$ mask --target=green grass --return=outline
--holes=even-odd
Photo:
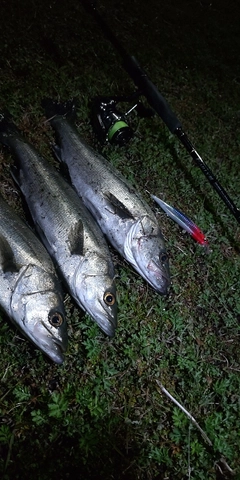
[[[121,67],[121,61],[92,19],[77,2],[56,3],[27,1],[21,4],[16,1],[4,2],[4,14],[1,18],[0,75],[0,108],[8,108],[29,139],[50,159],[51,130],[45,125],[40,103],[45,95],[65,99],[75,96],[79,99],[78,126],[84,137],[110,160],[140,191],[155,211],[165,237],[171,263],[172,287],[168,298],[160,297],[111,249],[117,273],[118,307],[118,329],[114,339],[106,338],[88,316],[83,314],[67,295],[65,301],[68,322],[69,348],[63,366],[54,365],[18,333],[2,313],[0,325],[0,475],[5,480],[64,480],[69,478],[146,480],[175,479],[208,480],[232,478],[220,460],[222,456],[234,471],[236,479],[240,478],[240,439],[239,416],[240,379],[239,336],[240,307],[239,294],[239,226],[175,137],[170,134],[159,118],[139,119],[134,113],[129,121],[137,134],[125,148],[99,145],[93,134],[90,122],[89,100],[96,95],[131,94],[134,85]],[[238,5],[230,0],[227,11],[224,2],[166,2],[162,5],[152,1],[146,3],[103,0],[99,9],[130,53],[135,55],[176,113],[197,150],[238,206],[240,186],[239,166],[240,76],[238,59],[239,45]],[[208,236],[209,253],[202,249],[150,201],[149,191],[179,208],[195,221]],[[0,151],[0,190],[20,214],[24,214],[19,195],[9,173],[10,156],[4,151]],[[159,390],[156,380],[160,381],[175,398],[193,415],[213,444],[209,447],[196,427],[191,424],[185,414]]]

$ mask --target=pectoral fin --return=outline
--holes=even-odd
[[[82,222],[80,220],[72,226],[69,232],[68,239],[68,244],[71,255],[83,255],[84,243],[84,231]]]
[[[11,175],[16,184],[21,188],[21,186],[20,171],[17,165],[17,159],[15,159],[15,165],[11,165],[10,170]]]
[[[112,209],[114,214],[118,215],[120,218],[125,219],[130,218],[134,218],[130,211],[127,208],[121,201],[110,192],[106,192],[108,193],[105,193],[105,198],[108,200],[110,208]]]
[[[17,265],[15,260],[13,251],[10,245],[6,239],[4,237],[0,235],[0,269],[3,273],[10,272],[15,272],[19,271],[19,269]]]
[[[57,144],[53,144],[51,145],[52,151],[53,151],[55,156],[60,163],[62,162],[61,157],[61,149]]]
[[[52,245],[51,246],[47,239],[44,232],[36,220],[35,224],[35,228],[38,235],[41,240],[41,241],[45,248],[48,252],[50,256],[54,256],[55,252],[55,251]]]

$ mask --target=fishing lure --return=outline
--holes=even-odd
[[[170,217],[184,229],[188,232],[189,232],[193,239],[203,246],[207,246],[209,244],[208,243],[204,234],[196,224],[184,214],[177,209],[171,206],[162,200],[157,197],[153,195],[151,195],[151,197],[167,214]]]

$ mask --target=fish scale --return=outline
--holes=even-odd
[[[15,163],[12,169],[12,175],[19,186],[26,200],[38,232],[45,246],[56,262],[58,271],[62,276],[71,295],[82,309],[88,312],[106,334],[113,336],[117,325],[117,314],[115,276],[113,264],[106,241],[99,227],[76,193],[55,168],[38,153],[36,149],[25,140],[16,129],[9,125],[6,135],[0,134],[0,140],[8,146],[15,159]]]
[[[141,196],[128,182],[107,160],[92,149],[81,137],[72,121],[75,111],[75,102],[66,102],[66,104],[59,104],[49,99],[44,99],[43,106],[56,135],[56,144],[54,148],[57,158],[67,166],[72,185],[96,220],[109,241],[114,247],[135,269],[155,290],[162,294],[167,294],[170,286],[170,279],[169,264],[164,241],[158,222],[151,209]]]
[[[0,305],[14,323],[30,340],[56,363],[63,363],[63,355],[67,347],[67,330],[65,318],[61,286],[51,259],[41,243],[30,229],[4,200],[0,194]],[[53,324],[54,317],[58,324]]]

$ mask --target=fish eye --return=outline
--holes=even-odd
[[[49,314],[49,322],[50,322],[52,326],[56,327],[56,328],[61,326],[62,325],[64,320],[61,314],[57,312],[53,312],[55,313]]]
[[[162,253],[159,254],[159,258],[161,263],[165,263],[168,259],[168,257],[167,253],[162,252]]]
[[[109,305],[114,305],[116,300],[114,295],[110,292],[105,292],[104,297],[103,297],[106,304]]]

